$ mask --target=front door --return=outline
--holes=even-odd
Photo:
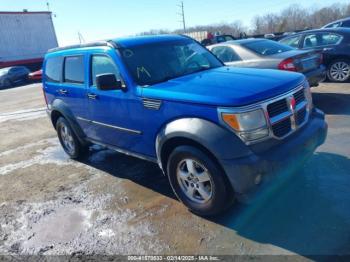
[[[112,55],[105,53],[97,53],[90,56],[90,84],[87,95],[88,99],[89,114],[91,123],[89,130],[87,132],[87,136],[94,141],[114,146],[132,151],[135,144],[140,138],[141,132],[138,128],[137,124],[134,120],[135,97],[131,89],[126,88],[123,90],[98,90],[96,83],[96,76],[103,74],[109,74],[113,73],[116,77],[116,79],[120,80],[124,83],[117,65],[112,58]]]

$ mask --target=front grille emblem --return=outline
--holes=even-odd
[[[296,101],[294,97],[295,96],[291,96],[287,98],[288,103],[290,112],[292,113],[291,120],[291,126],[292,130],[298,129],[297,128],[297,124],[296,120],[297,116],[296,107]]]

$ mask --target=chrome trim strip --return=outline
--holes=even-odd
[[[257,109],[262,109],[266,110],[267,106],[268,105],[281,99],[285,97],[285,98],[292,95],[297,92],[303,89],[304,87],[303,83],[302,85],[300,85],[294,89],[278,96],[261,101],[251,105],[239,107],[221,107],[218,109],[222,112],[221,113],[229,112],[227,113],[239,113],[253,111]]]
[[[86,140],[90,142],[91,143],[102,146],[114,151],[130,156],[138,158],[144,160],[156,163],[158,163],[158,162],[157,158],[151,157],[136,153],[114,146],[102,143],[93,139],[87,138]]]
[[[115,129],[119,131],[130,132],[128,133],[138,134],[138,135],[142,134],[142,132],[137,130],[134,130],[117,126],[107,124],[96,121],[86,119],[81,117],[77,117],[77,119],[82,121],[87,122],[94,124],[99,125],[110,128]]]
[[[278,140],[282,140],[304,126],[308,122],[310,114],[307,106],[309,102],[305,94],[305,89],[308,88],[304,83],[294,89],[276,97],[268,99],[258,103],[251,105],[240,107],[224,107],[218,108],[218,116],[221,123],[226,126],[231,130],[233,129],[227,125],[223,120],[221,116],[224,113],[241,113],[253,111],[258,109],[263,110],[265,117],[267,125],[266,127],[269,131],[269,135],[260,139],[251,141],[243,141],[248,145],[254,144],[273,138]],[[304,89],[305,100],[297,105],[294,111],[289,110],[279,115],[272,118],[269,118],[267,109],[268,105],[273,103],[282,99],[286,99],[289,97],[294,97],[295,94]],[[296,126],[295,129],[291,128],[291,132],[282,137],[275,136],[272,127],[277,123],[285,119],[290,118],[295,118],[296,113],[306,107],[306,115],[303,123]],[[239,137],[240,132],[234,131]]]

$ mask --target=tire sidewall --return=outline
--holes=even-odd
[[[350,60],[346,59],[339,59],[332,61],[329,65],[327,69],[327,76],[328,80],[333,81],[331,82],[343,83],[348,82],[350,78],[350,73],[347,79],[343,81],[340,81],[332,78],[332,76],[330,74],[330,70],[333,65],[338,62],[344,62],[348,64],[350,67]]]
[[[73,130],[68,122],[65,118],[61,117],[57,120],[56,127],[56,129],[59,140],[64,150],[72,159],[76,159],[79,157],[80,153],[80,149],[79,142],[75,135]],[[72,153],[68,151],[64,143],[62,138],[61,131],[63,125],[64,125],[68,128],[72,135],[74,143],[74,152]]]
[[[200,150],[191,146],[180,146],[173,151],[169,157],[167,165],[167,172],[170,184],[174,192],[180,201],[185,205],[193,212],[199,215],[206,216],[210,216],[218,214],[226,208],[228,203],[233,203],[228,199],[234,197],[224,178],[224,174],[214,161],[208,156]],[[184,159],[190,158],[200,163],[207,168],[211,176],[212,190],[212,198],[207,202],[202,204],[195,202],[188,198],[182,190],[179,184],[176,173],[178,164]]]

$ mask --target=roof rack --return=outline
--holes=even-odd
[[[48,53],[55,52],[59,51],[72,49],[77,48],[95,47],[102,46],[109,46],[113,48],[118,48],[118,46],[114,41],[110,40],[105,40],[107,41],[100,41],[83,44],[71,45],[62,47],[58,47],[54,48],[48,50]]]

